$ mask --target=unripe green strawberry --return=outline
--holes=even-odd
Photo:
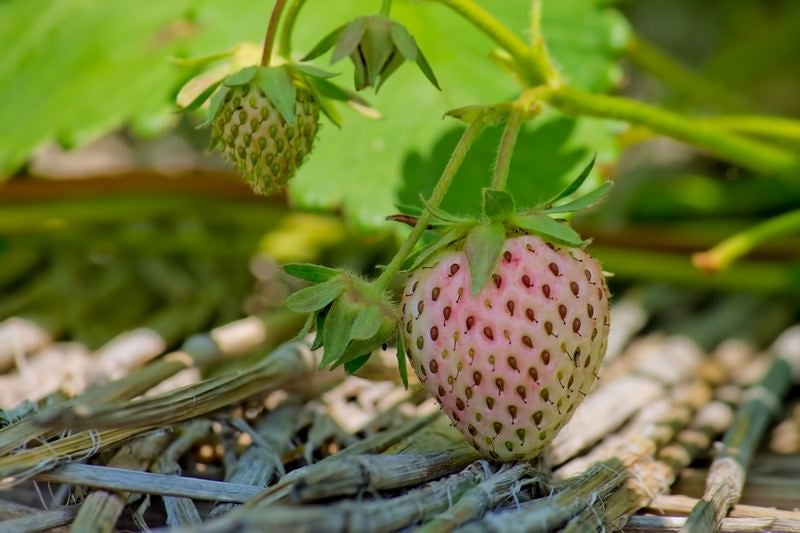
[[[475,295],[471,289],[469,268],[464,251],[451,247],[437,254],[411,276],[404,291],[402,333],[410,361],[421,381],[461,432],[483,454],[499,461],[535,458],[550,443],[597,381],[598,370],[605,353],[609,328],[609,295],[600,265],[583,249],[551,244],[534,234],[507,238],[489,281]]]
[[[283,187],[294,174],[312,148],[319,125],[319,107],[311,91],[296,85],[292,121],[287,121],[277,105],[264,91],[259,78],[255,77],[251,82],[232,87],[224,94],[224,99],[212,122],[212,146],[219,149],[258,194],[267,194]]]

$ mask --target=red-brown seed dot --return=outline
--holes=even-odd
[[[587,313],[590,319],[594,317],[594,309],[592,305],[591,304],[587,304]]]
[[[417,304],[417,308],[418,314],[422,314],[424,310],[424,303],[421,299]]]
[[[549,248],[554,251],[556,250],[555,246],[552,243],[548,242],[546,244],[548,247]]]
[[[488,409],[493,409],[495,401],[493,398],[489,397],[487,397],[486,400],[486,404]]]
[[[570,377],[567,383],[567,389],[571,389],[573,384],[574,384],[574,375],[570,375]]]
[[[542,287],[542,292],[546,298],[550,298],[551,290],[549,285],[545,284]]]
[[[597,336],[598,332],[597,328],[593,328],[591,336],[591,340],[595,340],[596,336]]]
[[[579,294],[579,286],[576,282],[572,281],[571,283],[570,281],[570,289],[573,294],[576,298]]]
[[[534,311],[530,308],[527,308],[525,312],[527,319],[531,322],[535,322],[536,320]]]
[[[472,424],[468,425],[468,432],[471,434],[469,435],[476,436],[477,434],[477,430]]]
[[[513,405],[509,405],[507,409],[510,416],[511,416],[512,420],[516,418],[518,413],[517,408],[517,407]]]
[[[507,358],[507,362],[510,368],[519,373],[519,369],[517,361],[515,357],[511,356]]]
[[[549,390],[546,388],[544,388],[540,390],[540,397],[545,401],[549,401]]]
[[[496,422],[493,423],[493,427],[495,431],[496,435],[500,433],[502,431],[503,427],[502,423],[496,421]]]
[[[567,313],[567,309],[565,305],[561,304],[558,308],[559,315],[562,320],[563,321],[566,317]]]
[[[523,275],[521,279],[522,284],[527,288],[531,288],[532,284],[530,277],[527,275]]]
[[[434,325],[430,330],[430,337],[432,341],[436,341],[438,338],[438,328]]]
[[[546,365],[548,365],[551,359],[551,355],[549,351],[544,349],[541,353],[541,358],[542,362]]]
[[[532,349],[533,348],[533,344],[532,339],[528,336],[526,335],[521,338],[523,344],[528,348]]]
[[[536,382],[538,382],[538,372],[537,368],[533,367],[530,367],[528,371],[529,376]]]
[[[453,276],[459,272],[460,266],[459,264],[455,263],[456,264],[452,264],[449,269],[450,272],[450,276]]]
[[[585,361],[584,362],[584,368],[586,368],[590,365],[591,361],[591,355],[590,355],[588,356],[587,356]]]
[[[482,380],[482,375],[479,371],[474,371],[473,376],[474,385],[479,386]]]
[[[486,338],[490,340],[494,340],[494,336],[493,332],[491,328],[487,326],[483,328],[483,333]]]
[[[506,263],[510,263],[512,259],[512,255],[509,251],[505,251],[503,254],[503,258]]]
[[[559,276],[560,271],[557,264],[550,262],[548,266],[549,270],[554,274],[552,275]]]
[[[415,292],[418,286],[419,282],[417,279],[413,284],[411,289],[412,293]]]
[[[460,398],[457,398],[456,401],[456,406],[458,409],[463,411],[465,409],[465,405],[464,401]]]
[[[437,301],[439,297],[440,293],[440,289],[439,287],[435,287],[432,289],[431,296],[431,297],[433,301]]]
[[[576,349],[573,355],[573,359],[575,366],[578,366],[582,353],[580,348],[576,348]]]
[[[412,328],[413,326],[411,321],[409,320],[406,324],[406,330],[409,335],[412,331]]]
[[[497,274],[492,274],[492,280],[498,290],[501,287],[502,283],[502,277]]]
[[[429,367],[430,371],[434,374],[438,372],[438,365],[437,361],[434,359],[429,362]]]
[[[457,291],[457,298],[456,302],[458,303],[459,302],[464,290],[464,288],[463,287],[459,287],[459,288]]]
[[[578,333],[579,333],[581,325],[581,323],[580,319],[576,317],[576,318],[573,319],[572,326],[573,332]]]
[[[424,340],[422,336],[418,336],[416,343],[417,348],[421,350],[424,346]]]
[[[474,316],[468,316],[466,320],[466,328],[468,332],[473,326],[474,326],[475,320]]]
[[[509,299],[506,303],[506,307],[510,315],[513,316],[514,314],[515,305],[514,301],[510,300]]]
[[[495,380],[495,384],[499,392],[502,393],[504,390],[504,380],[501,378],[496,378]]]
[[[547,321],[544,325],[545,330],[548,335],[552,335],[553,333],[553,326],[551,322]]]
[[[535,411],[532,417],[534,422],[537,426],[537,427],[542,423],[544,414],[543,411]]]
[[[452,310],[451,309],[449,306],[447,306],[443,308],[443,315],[445,322],[450,318]]]
[[[459,415],[458,415],[456,411],[451,412],[451,414],[452,418],[457,422],[460,422],[461,420]]]
[[[516,430],[516,434],[517,436],[520,440],[520,444],[524,444],[526,433],[525,429],[520,428]]]
[[[527,251],[532,252],[530,253],[535,253],[535,249],[534,249],[533,245],[529,244],[526,244],[526,247]]]
[[[438,388],[437,393],[439,397],[443,397],[444,396],[446,391],[445,390],[443,387],[444,386],[439,385]]]
[[[603,297],[603,292],[602,288],[598,288],[598,299],[602,301]]]
[[[584,272],[587,281],[591,282],[592,280],[592,276],[591,272],[587,269],[585,269]]]
[[[526,401],[527,391],[525,387],[520,385],[521,386],[516,387],[516,391],[518,395],[522,400],[524,403],[528,403]]]

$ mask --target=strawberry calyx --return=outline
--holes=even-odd
[[[517,209],[512,195],[507,191],[488,188],[483,188],[482,211],[480,217],[471,217],[452,214],[438,207],[428,205],[423,201],[424,208],[431,213],[430,230],[434,238],[408,256],[403,267],[403,271],[413,271],[425,264],[434,254],[448,247],[463,247],[469,265],[472,293],[477,294],[486,283],[500,258],[505,240],[509,234],[521,232],[538,235],[546,240],[572,247],[584,247],[590,242],[585,240],[562,219],[555,217],[589,208],[603,199],[612,186],[612,182],[606,182],[597,188],[583,195],[570,199],[588,178],[595,162],[594,157],[576,179],[551,199],[531,208]],[[408,223],[410,217],[419,216],[421,209],[410,208],[402,216],[402,221]]]
[[[312,349],[324,346],[325,352],[319,368],[335,368],[343,364],[348,373],[352,373],[365,364],[372,353],[395,336],[399,315],[395,305],[387,293],[377,289],[375,285],[353,273],[312,264],[288,264],[283,267],[286,273],[315,284],[294,293],[286,299],[285,306],[291,310],[302,313],[309,313],[305,325],[297,337],[303,338],[314,330],[316,334]],[[400,350],[398,356],[403,381],[407,385],[407,373],[404,356]]]

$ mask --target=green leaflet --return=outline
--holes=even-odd
[[[296,336],[293,339],[295,342],[303,340],[312,330],[317,319],[316,313],[310,313],[307,317],[305,322],[303,326]]]
[[[208,126],[214,119],[219,111],[220,108],[224,102],[226,97],[230,90],[230,88],[223,85],[211,98],[209,105],[208,119],[197,128],[202,128]]]
[[[307,263],[290,263],[282,266],[282,268],[288,275],[314,283],[321,283],[330,280],[339,274],[339,270],[319,265]]]
[[[259,70],[259,85],[264,92],[275,105],[287,123],[293,123],[295,119],[296,88],[290,77],[289,73],[285,67],[264,67]]]
[[[408,389],[408,378],[407,361],[403,337],[402,335],[398,335],[396,351],[396,355],[398,363],[398,367],[401,379],[403,384],[406,389]]]
[[[558,222],[546,215],[540,214],[535,214],[531,215],[517,215],[512,218],[512,222],[517,226],[526,230],[571,246],[582,246],[584,242],[578,233],[566,224]]]
[[[433,255],[453,242],[463,237],[466,232],[465,226],[454,226],[449,228],[443,233],[432,243],[421,248],[413,253],[407,258],[403,268],[404,271],[413,271],[425,264]]]
[[[380,309],[376,306],[369,306],[361,310],[358,314],[352,326],[351,337],[356,340],[365,340],[370,338],[377,334],[381,324],[381,314]]]
[[[471,280],[472,294],[478,294],[492,273],[499,260],[506,237],[505,228],[502,223],[493,222],[476,226],[467,234],[464,247],[464,251],[469,265]]]
[[[343,27],[335,42],[335,46],[331,56],[330,63],[333,64],[350,55],[355,50],[365,33],[366,29],[366,21],[362,17],[349,23]]]
[[[576,179],[572,181],[569,185],[553,198],[545,203],[545,205],[551,205],[560,200],[572,194],[579,189],[589,176],[596,160],[596,154],[595,154]]]
[[[345,363],[344,364],[345,371],[349,374],[353,374],[366,364],[371,356],[371,353],[367,353],[367,354],[360,356]]]
[[[320,364],[320,368],[326,368],[338,362],[344,353],[351,339],[351,330],[358,311],[357,307],[353,306],[346,298],[338,298],[331,307],[326,319],[323,334],[324,355]]]
[[[313,77],[323,79],[327,79],[335,77],[339,75],[339,73],[327,71],[309,64],[301,63],[293,63],[290,67]]]
[[[320,40],[302,59],[302,61],[308,61],[317,58],[329,50],[337,41],[341,33],[344,29],[346,25],[342,25],[333,30]]]
[[[250,67],[246,67],[237,72],[226,77],[223,82],[225,86],[231,87],[242,86],[247,84],[253,80],[259,68],[251,65]]]
[[[323,338],[325,326],[325,320],[327,316],[327,312],[324,310],[316,313],[316,335],[313,342],[311,346],[311,350],[316,350],[322,347]]]
[[[589,193],[570,202],[557,206],[548,208],[543,212],[551,214],[564,213],[579,211],[590,208],[601,201],[606,196],[614,183],[609,181]]]
[[[221,84],[223,80],[218,80],[207,87],[186,106],[181,110],[186,112],[195,110],[202,106],[205,101],[214,93]]]
[[[302,289],[292,294],[285,300],[284,305],[291,310],[299,313],[317,311],[323,308],[335,300],[344,290],[344,283],[339,279],[334,278],[323,283]]]
[[[482,192],[483,194],[483,212],[490,220],[500,222],[507,220],[515,212],[515,206],[513,198],[507,191],[484,188]]]

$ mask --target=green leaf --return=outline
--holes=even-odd
[[[224,85],[231,87],[243,86],[251,82],[254,78],[259,70],[259,68],[254,66],[250,66],[244,68],[237,72],[226,77],[223,81]]]
[[[467,231],[465,226],[456,226],[449,228],[445,231],[433,242],[420,248],[411,254],[409,256],[404,263],[403,271],[412,271],[417,269],[426,263],[432,256],[452,243],[463,237]]]
[[[464,247],[464,251],[469,265],[471,280],[472,293],[477,294],[489,279],[501,256],[506,237],[504,224],[498,223],[489,223],[476,226],[467,234]]]
[[[226,86],[221,86],[217,92],[213,94],[209,103],[209,108],[206,121],[199,125],[198,128],[209,126],[216,116],[226,97],[230,90],[230,88]]]
[[[202,106],[205,101],[215,92],[222,82],[222,79],[213,83],[207,87],[196,97],[186,106],[182,108],[182,111],[187,112],[195,110]]]
[[[296,89],[287,69],[283,67],[267,67],[259,69],[259,85],[266,94],[275,105],[287,123],[293,123],[295,119]]]
[[[407,390],[408,388],[408,377],[407,360],[404,343],[403,336],[398,334],[396,354],[398,363],[398,367],[402,383]]]
[[[288,275],[314,283],[321,283],[330,280],[340,274],[338,270],[320,265],[305,263],[290,263],[282,266],[282,268]]]
[[[302,61],[308,61],[316,58],[325,53],[335,44],[344,28],[344,24],[330,32],[317,43],[302,59]]]
[[[431,84],[439,90],[441,90],[441,88],[434,72],[424,53],[420,49],[418,51],[416,62],[418,67]]]
[[[332,302],[344,291],[344,285],[340,279],[332,279],[323,283],[302,289],[292,294],[285,300],[284,305],[292,311],[303,313],[304,312],[318,311]]]
[[[342,116],[333,104],[331,100],[323,96],[320,91],[317,82],[322,80],[318,78],[311,78],[308,80],[310,89],[315,99],[318,103],[323,114],[335,125],[340,128],[342,123]]]
[[[574,212],[590,208],[603,200],[613,186],[613,182],[608,181],[596,189],[570,202],[557,206],[546,209],[544,212],[550,214],[565,213]]]
[[[353,374],[365,365],[368,361],[372,354],[371,352],[364,355],[360,356],[345,363],[344,364],[345,371],[349,374]]]
[[[311,332],[313,328],[317,318],[315,313],[310,313],[307,317],[305,322],[303,326],[293,340],[296,342],[301,341]]]
[[[353,308],[353,306],[343,298],[339,298],[334,302],[329,311],[326,320],[323,336],[324,355],[320,364],[320,368],[325,368],[337,365],[351,340],[351,330],[358,310]]]
[[[394,23],[391,26],[390,32],[393,42],[405,60],[414,61],[417,59],[417,54],[418,50],[414,39],[405,27],[400,24]]]
[[[294,69],[316,78],[327,79],[335,77],[339,75],[339,73],[327,71],[309,64],[301,63],[294,63],[290,66]]]
[[[381,314],[380,309],[376,306],[370,306],[363,309],[358,313],[352,326],[351,338],[357,340],[365,340],[370,338],[377,334],[381,324]]]
[[[567,224],[558,222],[546,215],[521,215],[513,217],[512,221],[517,226],[528,231],[538,234],[544,237],[572,246],[580,246],[585,243],[577,232],[576,232]]]
[[[394,206],[403,214],[414,216],[420,216],[424,210],[420,206],[405,204],[401,204],[399,203]]]
[[[587,165],[586,165],[577,178],[558,194],[546,203],[548,206],[574,193],[580,188],[589,176],[594,166],[596,159],[596,154]]]
[[[333,64],[350,55],[356,49],[364,35],[366,30],[366,21],[362,18],[358,18],[345,26],[342,30],[335,45],[330,62]]]
[[[485,188],[483,190],[483,213],[491,220],[501,222],[505,220],[515,212],[515,206],[513,198],[507,191]]]
[[[325,323],[327,315],[326,309],[316,313],[316,334],[313,342],[310,348],[312,350],[317,350],[322,347],[324,335]]]

